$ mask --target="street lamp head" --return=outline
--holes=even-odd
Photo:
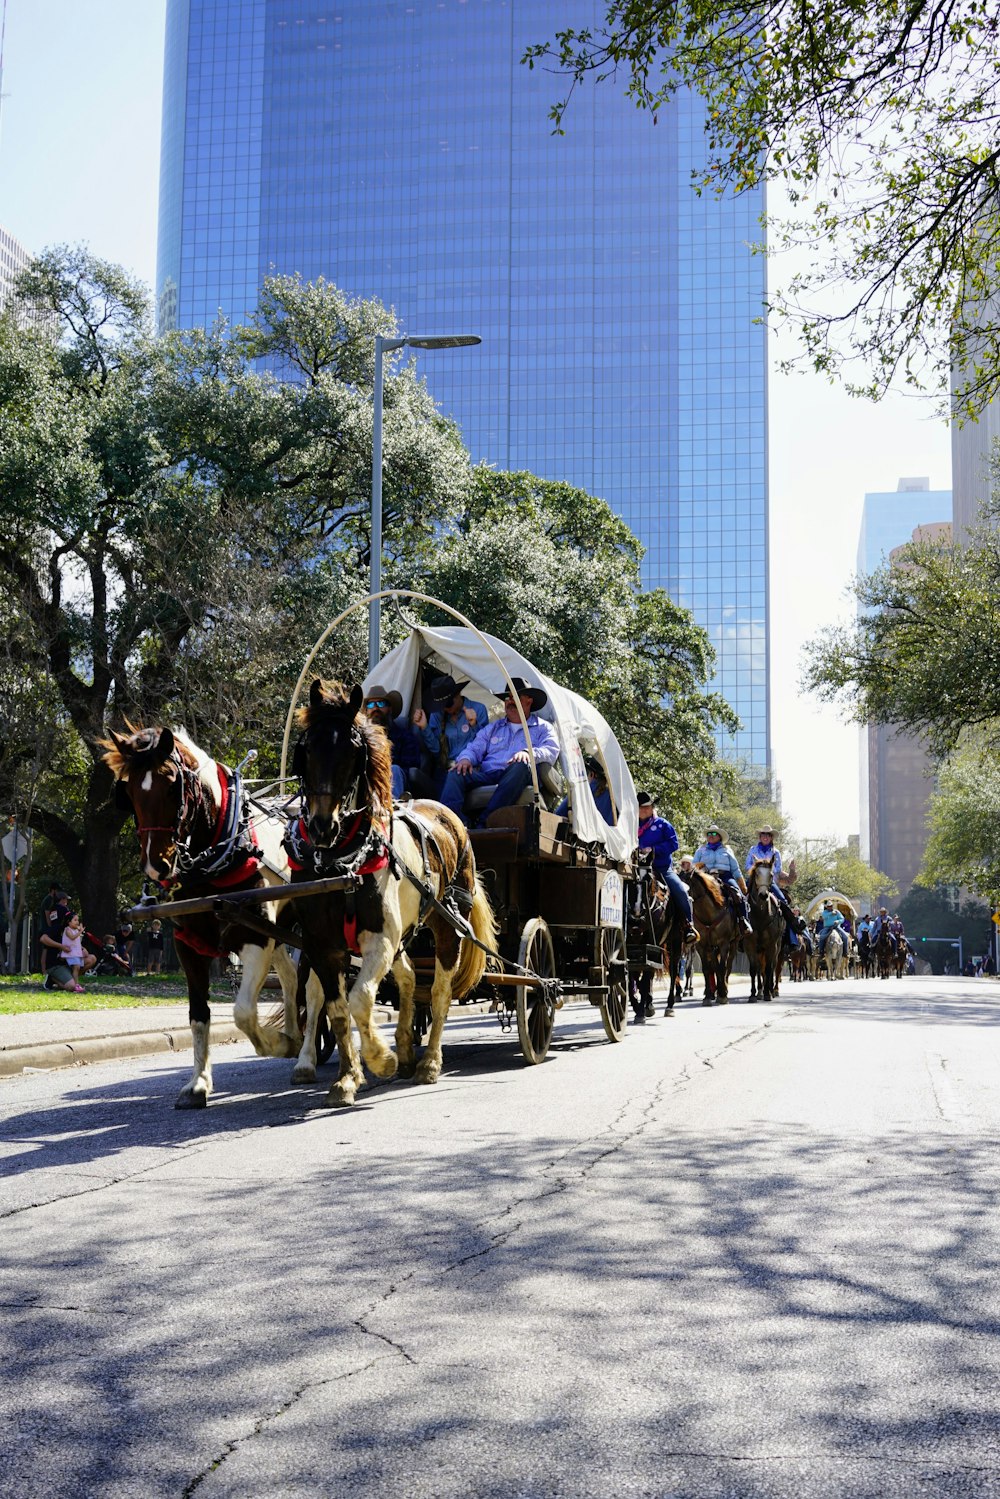
[[[482,341],[479,335],[432,335],[430,336],[408,336],[404,339],[407,346],[424,349],[434,349],[453,348],[479,345]]]

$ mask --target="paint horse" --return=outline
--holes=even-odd
[[[834,927],[827,936],[824,947],[821,961],[825,969],[828,980],[834,980],[846,976],[844,971],[847,948],[847,939],[845,935],[838,927]]]
[[[744,950],[748,956],[751,984],[750,1003],[771,1000],[779,995],[781,952],[786,923],[781,904],[772,893],[774,874],[774,854],[767,858],[754,860],[747,875],[748,901],[753,935],[744,937]]]
[[[722,884],[706,871],[696,867],[692,872],[689,888],[692,903],[694,924],[699,934],[698,946],[705,978],[705,988],[702,1005],[711,1005],[713,1001],[721,1005],[729,1003],[728,988],[730,974],[743,929],[743,923],[727,899]]]
[[[135,815],[143,873],[163,888],[164,898],[199,898],[285,883],[281,873],[289,868],[278,823],[248,816],[238,775],[203,752],[179,729],[128,726],[129,731],[101,741],[105,760]],[[210,912],[187,915],[175,922],[175,944],[187,982],[194,1055],[192,1076],[175,1101],[178,1109],[204,1108],[211,1094],[209,976],[212,959],[237,953],[243,966],[232,1018],[262,1056],[294,1057],[302,1041],[296,1009],[296,967],[282,946],[242,925],[222,923]],[[280,977],[284,999],[284,1015],[265,1022],[258,1017],[257,1000],[273,962]],[[280,905],[263,901],[253,908],[270,921],[279,919]]]
[[[352,1020],[360,1037],[361,1060],[376,1077],[407,1076],[428,1084],[436,1082],[442,1069],[442,1033],[450,1003],[472,992],[485,971],[487,951],[496,951],[494,916],[478,879],[468,830],[457,816],[437,802],[419,800],[392,811],[390,745],[383,730],[359,715],[363,689],[314,679],[307,706],[297,712],[298,739],[291,767],[303,790],[303,814],[291,822],[286,840],[293,869],[293,882],[341,875],[353,881],[352,889],[311,896],[295,902],[304,945],[321,984],[340,1056],[340,1075],[329,1091],[328,1102],[338,1107],[352,1104],[364,1076],[353,1044]],[[435,966],[430,998],[432,1017],[423,1058],[416,1062],[414,1032],[416,976],[405,943],[422,926],[434,939]],[[391,970],[401,1001],[393,1056],[371,1020],[378,985]],[[361,954],[360,970],[347,993],[351,951]],[[306,1047],[318,1021],[318,1007],[309,1000]],[[483,948],[459,934],[449,913],[481,944]]]

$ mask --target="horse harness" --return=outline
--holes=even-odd
[[[392,812],[387,824],[365,808],[357,812],[343,836],[327,846],[312,843],[302,814],[292,817],[284,841],[291,868],[297,872],[310,865],[317,878],[338,877],[356,882],[343,891],[345,903],[344,932],[349,950],[357,956],[357,893],[364,879],[371,878],[388,867],[396,880],[405,878],[419,891],[421,899],[417,922],[408,935],[404,947],[414,942],[432,910],[446,920],[461,937],[477,941],[468,919],[473,903],[472,893],[450,880],[439,900],[429,883],[433,876],[429,851],[432,847],[444,873],[447,861],[430,825],[410,805]],[[415,873],[399,857],[392,844],[392,825],[397,820],[403,823],[415,837],[421,850],[422,876]]]
[[[177,770],[180,793],[177,816],[171,828],[141,824],[136,816],[137,835],[141,843],[144,833],[165,832],[172,834],[175,849],[174,864],[169,876],[157,882],[173,899],[178,892],[195,885],[207,885],[214,891],[232,891],[257,879],[263,856],[250,816],[249,807],[240,772],[215,761],[219,784],[220,801],[210,839],[205,848],[197,852],[190,850],[198,812],[202,810],[211,827],[212,811],[207,802],[204,785],[197,770],[186,765],[175,750],[170,758]],[[201,955],[211,958],[225,957],[228,951],[208,942],[179,919],[175,924],[175,939]]]

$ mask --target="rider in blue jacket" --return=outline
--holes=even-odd
[[[693,913],[688,890],[672,867],[672,856],[679,846],[679,841],[672,823],[657,815],[653,797],[647,792],[638,792],[637,797],[639,812],[638,842],[640,849],[652,849],[654,874],[668,889],[672,903],[684,922],[684,941],[690,943],[697,942],[697,932],[693,924]]]
[[[739,911],[743,923],[744,935],[752,934],[746,895],[746,885],[737,860],[731,848],[724,844],[721,829],[713,823],[706,830],[706,839],[694,853],[694,863],[718,879],[729,892]]]
[[[805,923],[795,917],[785,892],[778,883],[777,876],[782,871],[782,860],[780,852],[775,847],[773,841],[774,832],[772,827],[766,825],[758,831],[758,841],[748,852],[745,863],[745,872],[749,873],[755,860],[772,860],[773,874],[771,891],[781,906],[786,925],[786,932],[789,943],[793,947],[797,945],[797,933],[805,930]]]

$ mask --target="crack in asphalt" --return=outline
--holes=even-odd
[[[99,1181],[93,1185],[76,1191],[65,1192],[43,1201],[29,1203],[0,1212],[1,1221],[32,1211],[58,1206],[71,1200],[99,1193],[148,1175],[175,1163],[179,1159],[178,1151],[175,1147],[164,1160],[155,1162],[131,1172]],[[210,1141],[198,1141],[180,1149],[180,1158],[184,1159],[202,1153],[210,1147]]]
[[[370,1371],[384,1360],[376,1358],[366,1363],[339,1375],[306,1381],[295,1389],[277,1408],[257,1418],[247,1432],[226,1442],[218,1455],[194,1476],[181,1492],[180,1499],[189,1499],[207,1479],[221,1468],[243,1443],[258,1436],[273,1422],[286,1414],[310,1391],[337,1384]]]

